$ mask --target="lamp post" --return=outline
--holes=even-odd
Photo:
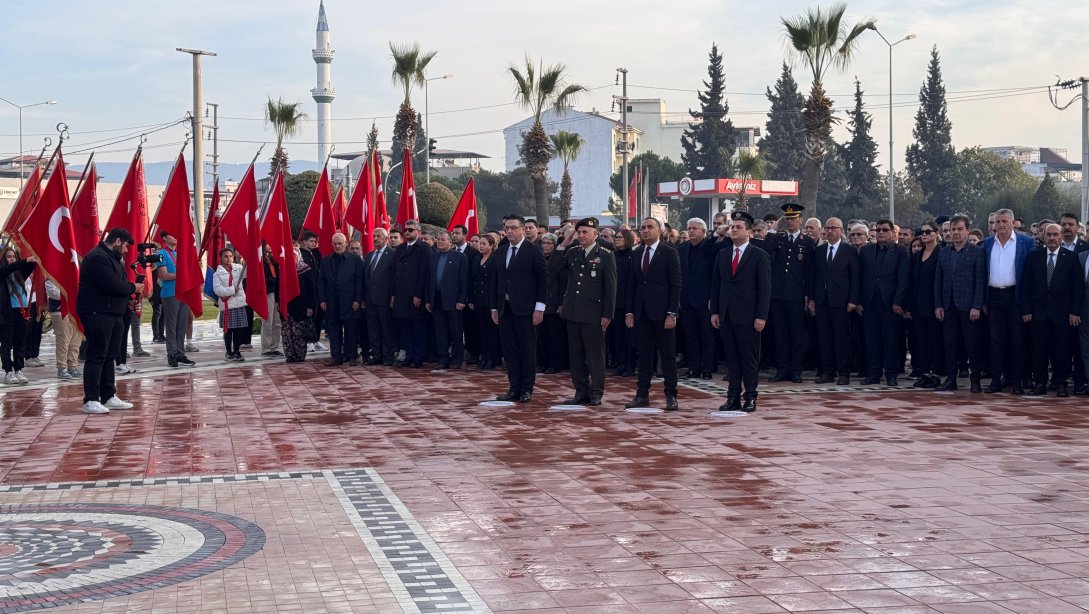
[[[433,80],[444,80],[454,77],[451,73],[438,77],[426,78],[424,82],[425,88],[425,130],[428,141],[424,145],[426,164],[426,182],[430,184],[430,139],[428,97],[428,83]]]
[[[23,152],[23,137],[22,114],[22,109],[43,105],[53,105],[57,104],[57,100],[51,100],[25,105],[18,105],[4,98],[0,97],[0,101],[2,101],[17,109],[19,118],[19,152],[18,156],[19,160],[20,186],[21,191],[25,183],[24,175]]]
[[[893,121],[893,86],[892,82],[893,72],[892,57],[893,59],[893,48],[900,43],[916,38],[916,34],[912,33],[899,40],[890,43],[886,37],[874,25],[869,26],[875,31],[888,46],[889,50],[889,181],[889,220],[895,220],[894,214],[895,208],[894,180]]]

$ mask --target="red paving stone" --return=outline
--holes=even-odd
[[[1084,401],[902,391],[763,394],[757,414],[738,418],[709,417],[722,399],[683,387],[680,413],[634,416],[619,409],[632,393],[633,379],[609,379],[604,407],[580,412],[547,411],[571,393],[566,376],[541,376],[534,403],[499,410],[476,405],[506,388],[501,372],[462,371],[439,375],[424,371],[265,364],[121,381],[120,396],[137,402],[137,410],[93,417],[79,414],[80,386],[4,391],[0,419],[0,484],[18,484],[369,466],[377,471],[493,611],[590,612],[1065,612],[1089,608],[1089,480],[1083,468],[1089,454],[1089,420]],[[208,595],[221,605],[223,587],[208,583]]]

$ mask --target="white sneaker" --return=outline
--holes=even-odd
[[[315,344],[313,343],[308,343],[307,346],[307,351],[310,352],[315,352]]]
[[[26,366],[33,367],[41,367],[45,364],[37,357],[26,358],[25,362]]]
[[[199,352],[199,350],[195,345],[195,344],[191,342],[187,342],[185,345],[185,351],[188,352]]]
[[[88,414],[104,414],[109,413],[109,409],[98,401],[87,401],[82,407],[81,412]]]
[[[120,410],[131,409],[135,406],[133,404],[122,400],[115,395],[108,399],[104,406],[110,410]]]
[[[57,378],[66,380],[68,379],[72,379],[72,376],[67,369],[58,369]]]
[[[14,371],[14,377],[17,383],[21,385],[28,384],[30,380],[23,375],[22,371]]]
[[[319,341],[319,342],[314,343],[314,351],[319,352],[323,352],[328,351],[328,348],[325,346]]]
[[[121,375],[135,373],[137,369],[130,367],[126,364],[118,364],[115,369],[115,373]]]
[[[78,367],[68,368],[68,373],[73,377],[81,377],[83,373],[82,372]]]
[[[3,383],[6,385],[13,385],[17,383],[13,373],[11,372],[6,372],[4,378]]]

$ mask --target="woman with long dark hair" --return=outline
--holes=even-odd
[[[613,241],[615,252],[617,279],[616,300],[614,322],[623,324],[629,306],[626,303],[627,291],[631,266],[632,250],[636,243],[635,233],[628,229],[622,229],[616,232]],[[629,376],[635,374],[636,352],[634,332],[623,325],[609,326],[607,333],[609,348],[616,366],[616,376]]]
[[[911,258],[911,287],[915,290],[909,294],[908,309],[914,328],[912,363],[913,370],[918,369],[917,378],[913,386],[917,388],[935,388],[941,384],[941,378],[936,374],[945,373],[944,339],[942,329],[942,323],[935,317],[935,278],[940,247],[938,226],[933,221],[921,224],[920,240],[923,248]]]
[[[477,321],[480,338],[480,350],[477,367],[482,370],[494,369],[501,356],[501,352],[498,327],[491,319],[491,306],[494,302],[493,293],[496,271],[494,256],[496,241],[491,235],[481,234],[476,245],[481,257],[470,267],[469,276],[470,298],[468,307]]]
[[[4,384],[9,385],[30,383],[22,372],[25,365],[25,347],[30,315],[30,300],[25,287],[26,280],[39,261],[33,256],[27,259],[20,259],[14,247],[7,247],[0,258],[0,355],[4,372]]]

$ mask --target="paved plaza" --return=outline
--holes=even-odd
[[[712,416],[722,399],[721,379],[681,388],[679,413],[629,413],[621,409],[633,392],[634,378],[610,378],[602,408],[550,409],[572,392],[566,374],[541,376],[533,403],[500,408],[479,405],[506,388],[503,373],[322,366],[318,359],[291,366],[272,359],[225,365],[213,333],[204,336],[196,370],[166,369],[161,357],[132,362],[140,372],[119,379],[119,395],[138,407],[97,417],[80,414],[81,385],[54,381],[3,389],[0,419],[0,612],[53,608],[83,612],[521,612],[574,613],[803,612],[1079,612],[1089,608],[1089,410],[1083,400],[897,390],[766,385],[755,415]]]

